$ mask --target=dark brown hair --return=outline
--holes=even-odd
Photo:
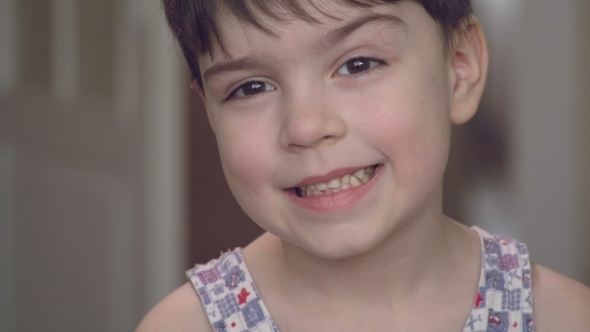
[[[260,20],[260,15],[279,22],[286,20],[285,13],[310,23],[321,23],[302,7],[301,1],[306,1],[324,15],[334,18],[332,15],[322,10],[311,0],[162,0],[167,22],[181,48],[190,69],[192,77],[202,89],[202,82],[200,70],[198,66],[197,57],[206,54],[213,56],[214,51],[218,50],[227,55],[220,31],[218,20],[221,12],[234,15],[237,19],[261,30],[270,35],[274,35],[271,29]],[[471,0],[334,0],[347,5],[368,8],[381,4],[397,4],[404,1],[414,1],[420,3],[429,14],[440,26],[447,50],[453,49],[457,33],[463,29],[466,22],[472,13]]]

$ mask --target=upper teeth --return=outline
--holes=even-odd
[[[300,187],[301,192],[304,197],[311,196],[317,196],[329,193],[330,192],[337,192],[341,190],[358,187],[367,182],[371,179],[375,169],[375,166],[371,166],[357,171],[353,173],[344,175],[343,177],[334,179],[326,183],[317,183],[317,184]]]

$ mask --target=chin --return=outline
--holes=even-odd
[[[335,235],[328,238],[318,239],[312,243],[306,243],[300,246],[312,255],[325,259],[334,260],[339,260],[348,259],[363,255],[369,252],[379,245],[384,239],[374,234],[361,234],[357,233],[342,235],[341,236]]]

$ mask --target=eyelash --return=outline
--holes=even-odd
[[[246,95],[239,97],[235,96],[239,90],[244,88],[249,84],[257,83],[261,83],[262,85],[271,84],[262,81],[256,80],[250,80],[248,81],[243,83],[235,89],[222,101],[223,103],[228,102],[245,100],[254,97],[255,97],[259,94],[247,95]],[[276,90],[276,88],[273,90],[272,91]]]
[[[360,56],[349,59],[341,65],[333,76],[334,77],[338,77],[342,76],[352,78],[356,78],[363,75],[367,74],[373,71],[374,70],[381,68],[388,65],[389,64],[385,61],[380,59],[369,57]],[[341,69],[348,64],[354,61],[358,61],[359,60],[363,60],[377,63],[377,65],[366,70],[362,71],[358,73],[345,75],[337,75],[337,74],[340,70]]]
[[[350,78],[355,79],[361,76],[388,65],[386,61],[379,59],[370,57],[358,56],[350,59],[345,62],[338,68],[336,72],[332,77],[346,77]],[[368,69],[355,74],[341,75],[337,74],[342,68],[348,64],[353,61],[357,61],[362,60],[378,63],[375,66]],[[269,84],[265,82],[256,80],[251,80],[242,84],[235,89],[222,101],[223,103],[227,102],[240,101],[255,97],[260,93],[238,97],[235,96],[238,91],[244,88],[249,84],[260,83],[264,85]],[[269,91],[277,90],[275,88]]]

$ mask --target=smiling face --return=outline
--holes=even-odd
[[[380,5],[369,10],[329,4],[330,10],[338,19],[322,17],[321,24],[314,25],[298,20],[270,25],[278,37],[271,37],[258,29],[241,25],[236,18],[220,17],[224,38],[230,57],[200,57],[199,65],[203,72],[205,103],[217,139],[223,167],[229,186],[244,211],[265,230],[320,257],[337,259],[359,255],[376,247],[402,224],[416,218],[426,218],[436,222],[442,217],[441,200],[442,179],[448,154],[453,113],[454,76],[451,64],[444,56],[444,44],[437,25],[419,4],[408,1],[398,5]]]

